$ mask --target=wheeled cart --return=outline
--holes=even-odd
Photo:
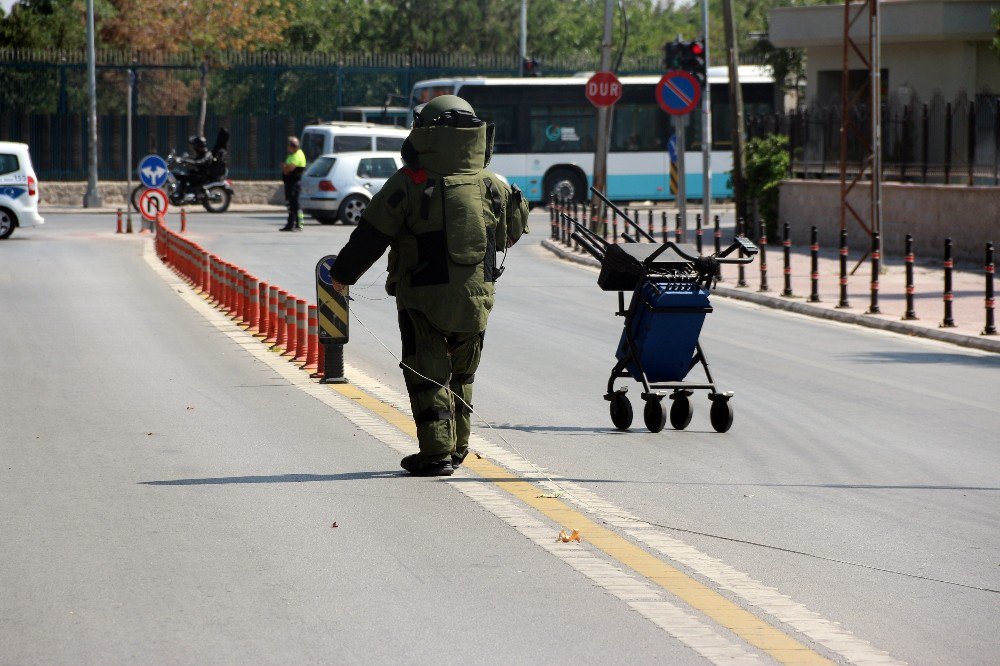
[[[708,298],[722,264],[749,264],[759,249],[746,238],[737,237],[729,247],[717,254],[701,257],[694,245],[669,242],[658,243],[623,213],[619,212],[632,226],[638,235],[623,234],[624,244],[611,244],[574,220],[574,239],[602,264],[598,283],[602,290],[619,292],[619,315],[626,319],[616,353],[617,362],[611,371],[604,398],[610,402],[611,421],[620,430],[628,430],[634,418],[626,387],[615,388],[616,380],[629,377],[642,384],[643,416],[646,427],[652,432],[662,431],[669,413],[663,398],[670,397],[669,419],[673,429],[685,429],[694,415],[691,397],[696,390],[707,390],[711,403],[710,418],[713,428],[720,433],[728,431],[733,423],[732,392],[718,391],[699,339],[705,315],[714,311]],[[703,369],[705,380],[687,381],[688,374],[698,366]],[[627,292],[632,293],[627,307],[624,300]],[[649,242],[637,242],[640,236]]]

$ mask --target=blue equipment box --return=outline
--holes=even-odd
[[[655,383],[682,381],[693,366],[693,357],[706,314],[712,311],[708,297],[709,292],[695,284],[682,282],[656,282],[648,281],[633,293],[632,315],[625,325],[630,326],[635,346],[634,352],[638,357],[648,381]],[[619,361],[624,360],[628,352],[627,329],[622,332],[616,355]],[[625,367],[636,381],[641,381],[642,374],[635,360],[631,359]]]

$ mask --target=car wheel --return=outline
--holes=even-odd
[[[338,212],[338,216],[342,223],[346,225],[357,225],[361,218],[363,213],[367,206],[368,200],[362,196],[358,195],[351,195],[344,200],[341,205]]]
[[[17,225],[17,219],[13,212],[5,208],[0,208],[0,239],[6,239],[13,233],[14,229]]]
[[[581,202],[586,199],[586,184],[577,173],[569,169],[559,168],[549,173],[544,183],[545,200],[549,201],[553,196],[557,199],[566,199],[570,201]]]

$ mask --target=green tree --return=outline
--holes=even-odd
[[[765,223],[768,237],[777,239],[777,225],[779,214],[779,204],[780,182],[786,178],[790,164],[789,143],[787,137],[779,135],[771,135],[766,137],[751,139],[746,146],[746,164],[745,177],[748,199],[756,202],[758,213]]]

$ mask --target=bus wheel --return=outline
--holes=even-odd
[[[586,185],[576,172],[569,169],[560,168],[550,172],[545,181],[544,190],[548,199],[552,196],[578,202],[584,201],[586,197]]]

